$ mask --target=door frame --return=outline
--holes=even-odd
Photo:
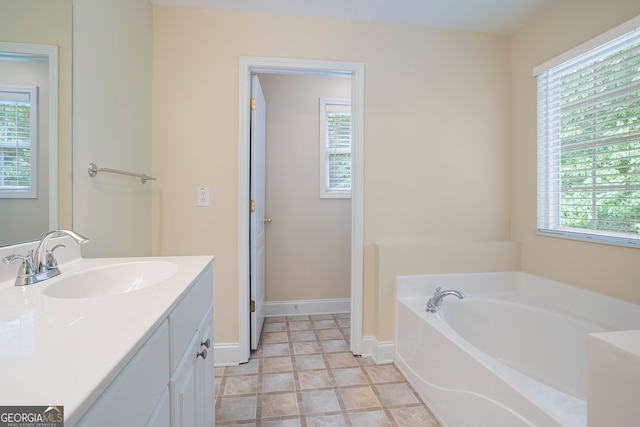
[[[250,250],[249,245],[250,201],[250,117],[251,75],[257,73],[285,74],[298,75],[303,74],[342,77],[350,77],[352,82],[352,118],[353,122],[352,159],[351,233],[351,309],[350,348],[353,354],[362,355],[363,335],[363,276],[364,252],[364,64],[360,63],[245,56],[241,56],[239,63],[238,184],[238,300],[239,352],[240,362],[248,362],[250,354],[250,332],[249,309],[250,287]]]

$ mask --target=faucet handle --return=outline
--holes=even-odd
[[[53,253],[56,249],[61,248],[65,248],[66,246],[62,244],[59,244],[47,251],[47,256],[46,263],[47,269],[51,269],[57,267],[57,261],[55,258]]]
[[[15,260],[21,260],[22,264],[18,272],[18,277],[25,277],[32,276],[35,272],[35,271],[32,259],[33,255],[33,251],[29,250],[27,255],[14,254],[6,256],[2,259],[2,263],[8,264]]]
[[[437,287],[434,294],[437,295],[439,292],[440,294],[441,289],[442,289],[441,287]]]

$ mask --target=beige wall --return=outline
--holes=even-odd
[[[58,46],[58,158],[58,193],[59,201],[58,214],[60,226],[67,228],[71,227],[71,111],[72,57],[72,0],[0,0],[0,42],[52,45]]]
[[[266,143],[266,214],[274,221],[266,226],[266,301],[283,301],[350,298],[350,281],[351,199],[319,199],[319,98],[351,98],[351,79],[311,76],[266,74],[259,77],[267,104]]]
[[[38,62],[4,61],[0,60],[0,84],[37,87],[38,110],[37,161],[37,199],[24,199],[0,198],[0,218],[4,218],[0,223],[0,245],[36,240],[49,230],[49,98],[49,62]],[[4,221],[7,217],[14,220]]]
[[[512,60],[513,139],[512,182],[513,187],[512,200],[513,239],[522,243],[522,267],[525,271],[640,304],[640,266],[638,249],[579,242],[535,235],[536,225],[536,84],[532,72],[534,67],[640,14],[640,2],[625,0],[563,0],[555,7],[513,35],[511,48]]]
[[[394,323],[387,313],[378,313],[374,247],[375,243],[476,242],[510,240],[510,54],[508,37],[394,25],[181,8],[154,7],[153,72],[153,172],[161,177],[153,203],[153,250],[156,255],[212,253],[217,257],[214,295],[217,342],[238,341],[237,308],[237,215],[238,91],[239,59],[240,55],[356,62],[365,63],[365,233],[364,334],[389,339],[376,325]],[[195,192],[198,186],[211,187],[211,208],[196,208]],[[383,300],[379,305],[392,306],[393,300]]]
[[[73,189],[73,224],[75,230],[89,238],[90,242],[83,246],[83,255],[91,257],[120,256],[142,256],[151,254],[151,195],[154,183],[142,184],[138,178],[102,173],[92,178],[87,173],[89,162],[95,162],[97,166],[151,175],[151,66],[152,10],[148,0],[74,0],[73,7]]]

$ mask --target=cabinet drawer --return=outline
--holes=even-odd
[[[183,299],[169,316],[169,320],[171,343],[171,373],[174,372],[190,341],[212,302],[213,294],[213,283],[212,268],[210,264],[203,272]]]

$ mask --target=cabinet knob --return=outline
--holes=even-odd
[[[206,359],[207,355],[207,349],[203,349],[202,352],[197,353],[197,357],[203,357],[201,358]]]
[[[211,341],[209,340],[211,339],[206,339],[208,340],[201,342],[201,346],[205,346],[206,348],[210,348]]]

